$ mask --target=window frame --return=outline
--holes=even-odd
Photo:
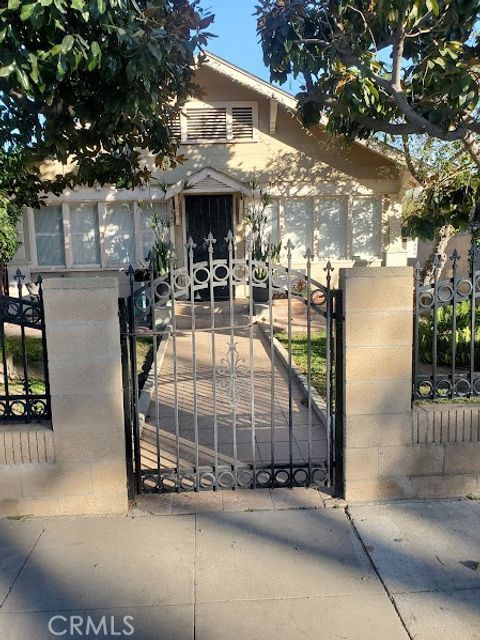
[[[185,145],[210,144],[249,144],[259,142],[259,133],[258,129],[259,123],[258,106],[258,102],[254,101],[219,101],[205,102],[198,100],[193,101],[189,101],[184,107],[180,115],[180,144]],[[214,108],[226,109],[226,138],[218,139],[202,138],[198,138],[194,140],[188,140],[188,119],[186,115],[187,110],[198,108],[196,109]],[[252,139],[237,139],[233,137],[233,122],[232,107],[252,107],[253,131]]]

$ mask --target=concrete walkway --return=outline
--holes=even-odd
[[[263,492],[231,492],[242,497],[222,499],[222,509],[210,509],[206,498],[144,498],[129,517],[0,520],[0,638],[7,640],[50,640],[54,638],[104,638],[131,637],[137,640],[253,640],[339,638],[347,640],[480,639],[480,573],[475,566],[480,554],[480,506],[474,502],[425,503],[353,507],[348,514],[342,509],[325,509],[318,491],[279,490],[264,493],[272,499],[272,505],[250,498]],[[186,515],[156,516],[147,512],[160,513],[162,501],[171,505],[164,512]]]

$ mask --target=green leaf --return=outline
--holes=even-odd
[[[101,56],[101,49],[99,44],[97,41],[93,41],[90,46],[91,51],[94,57],[96,58],[100,58]]]
[[[15,61],[10,64],[2,67],[0,67],[0,77],[5,77],[9,76],[14,69],[15,67]]]
[[[430,11],[437,17],[439,16],[440,12],[439,6],[437,0],[426,0],[426,5],[428,10]]]
[[[85,4],[84,0],[72,0],[71,5],[72,9],[82,11],[84,10]]]
[[[13,10],[17,9],[20,5],[21,4],[21,0],[9,0],[8,3],[8,9]]]
[[[37,6],[36,3],[31,3],[23,6],[20,14],[20,18],[23,22],[24,21],[28,20],[32,14],[36,6]]]
[[[69,34],[63,38],[61,45],[61,52],[63,53],[67,53],[73,47],[75,40],[73,36]]]
[[[106,5],[105,0],[97,0],[97,4],[98,10],[101,16],[105,11],[106,9]]]

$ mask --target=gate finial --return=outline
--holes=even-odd
[[[217,241],[214,237],[211,231],[208,234],[207,238],[204,239],[206,244],[208,248],[208,253],[213,253],[213,246]]]

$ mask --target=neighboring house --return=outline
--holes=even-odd
[[[218,258],[226,252],[225,236],[230,227],[236,235],[238,252],[242,252],[245,233],[243,216],[252,192],[250,184],[254,179],[275,198],[269,211],[272,240],[293,241],[293,264],[302,269],[307,246],[314,252],[313,276],[323,279],[325,262],[330,258],[335,267],[358,265],[402,265],[407,263],[407,254],[401,238],[401,201],[410,179],[399,152],[378,143],[355,143],[350,145],[319,127],[308,133],[295,116],[296,101],[294,97],[212,54],[207,54],[205,62],[197,69],[196,80],[202,91],[202,100],[189,101],[174,129],[182,144],[180,151],[188,161],[169,171],[154,170],[155,178],[149,187],[126,190],[105,187],[68,189],[62,196],[48,198],[48,206],[37,211],[28,210],[19,229],[23,244],[10,268],[10,277],[18,265],[33,280],[39,274],[69,276],[121,271],[144,260],[152,244],[152,231],[147,227],[152,208],[170,220],[171,239],[175,242],[179,264],[185,264],[185,243],[190,234],[198,244],[196,258],[202,258],[202,242],[210,230],[219,241],[215,247]],[[59,168],[48,165],[42,168],[45,176]]]

